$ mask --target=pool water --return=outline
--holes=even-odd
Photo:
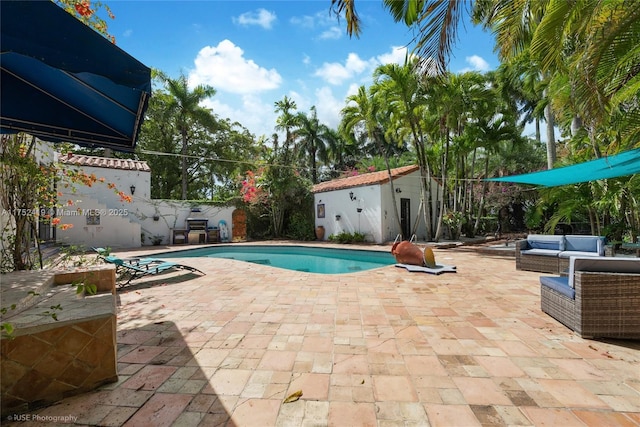
[[[161,254],[156,255],[162,258],[185,257],[204,257],[232,259],[297,271],[325,274],[337,274],[352,273],[391,265],[396,262],[393,256],[388,252],[295,246],[240,245],[242,246],[215,246]]]

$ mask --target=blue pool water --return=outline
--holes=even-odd
[[[372,269],[394,264],[396,262],[393,256],[387,252],[296,246],[238,245],[240,246],[215,246],[161,254],[156,255],[161,258],[184,257],[204,257],[232,259],[298,271],[326,274],[335,274],[350,273]]]

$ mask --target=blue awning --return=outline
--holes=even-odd
[[[519,175],[485,179],[489,181],[508,182],[537,185],[541,186],[550,187],[572,184],[631,175],[640,173],[640,148],[618,154],[604,157],[594,160],[574,165],[557,168],[549,170]]]
[[[1,1],[0,6],[0,69],[0,125],[2,133],[26,132],[51,142],[70,142],[86,146],[107,147],[122,151],[133,151],[151,90],[150,69],[50,1]]]

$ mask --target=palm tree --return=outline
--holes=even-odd
[[[216,124],[216,120],[210,109],[201,106],[200,103],[211,96],[215,95],[216,91],[213,87],[206,85],[199,85],[190,90],[187,77],[184,74],[174,80],[163,75],[162,78],[171,97],[167,106],[169,110],[173,112],[173,118],[175,126],[181,137],[181,172],[182,176],[181,185],[181,194],[182,200],[187,200],[187,194],[189,177],[188,164],[190,134],[191,128],[194,123],[198,124],[211,131],[215,130]]]
[[[414,67],[414,62],[401,66],[394,64],[388,64],[378,67],[374,72],[375,90],[384,98],[384,102],[387,107],[389,115],[393,117],[399,127],[401,127],[412,142],[420,169],[423,213],[426,229],[427,239],[431,240],[433,233],[433,218],[435,218],[431,211],[432,205],[429,199],[433,196],[432,181],[432,170],[427,157],[425,143],[425,136],[422,125],[423,116],[425,105],[424,91]]]
[[[397,209],[397,205],[394,186],[389,162],[387,152],[383,149],[381,139],[382,131],[378,123],[377,116],[380,107],[373,95],[369,94],[364,86],[359,86],[357,94],[347,97],[347,105],[342,111],[342,125],[344,132],[351,133],[358,126],[364,130],[368,138],[376,143],[380,152],[384,157],[389,179],[392,202],[394,207],[393,212],[398,230],[402,230],[400,219]]]
[[[317,117],[316,107],[312,105],[309,117],[303,111],[297,115],[298,126],[295,131],[295,138],[296,136],[298,154],[303,160],[306,156],[311,170],[312,183],[315,184],[318,182],[317,166],[317,157],[326,158],[327,143],[328,137],[327,135],[329,130],[327,126],[320,123]]]
[[[274,103],[275,107],[275,112],[280,114],[276,121],[276,130],[281,131],[285,131],[285,140],[283,146],[284,158],[283,160],[285,164],[287,163],[289,150],[292,142],[292,135],[291,130],[297,125],[298,121],[297,115],[293,113],[297,108],[296,102],[285,95],[283,99]]]
[[[453,44],[457,37],[457,29],[462,19],[465,8],[470,9],[472,0],[400,0],[383,0],[383,5],[391,14],[396,22],[403,22],[409,27],[415,27],[417,34],[412,41],[415,46],[413,53],[420,58],[417,64],[429,75],[442,75],[446,73],[448,59],[452,51]],[[361,30],[360,21],[355,6],[355,0],[331,0],[332,11],[339,16],[343,14],[347,23],[347,33],[351,36],[359,37]]]

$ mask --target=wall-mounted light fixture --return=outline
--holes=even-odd
[[[352,201],[356,200],[356,196],[354,194],[352,190],[349,194],[351,201]]]
[[[131,185],[130,187],[130,191],[131,195],[134,195],[136,187],[134,186],[136,185]]]
[[[399,188],[395,188],[395,193],[400,193],[403,191]]]
[[[336,222],[337,220],[338,222],[341,218],[341,215],[337,214],[339,215],[335,215]]]

